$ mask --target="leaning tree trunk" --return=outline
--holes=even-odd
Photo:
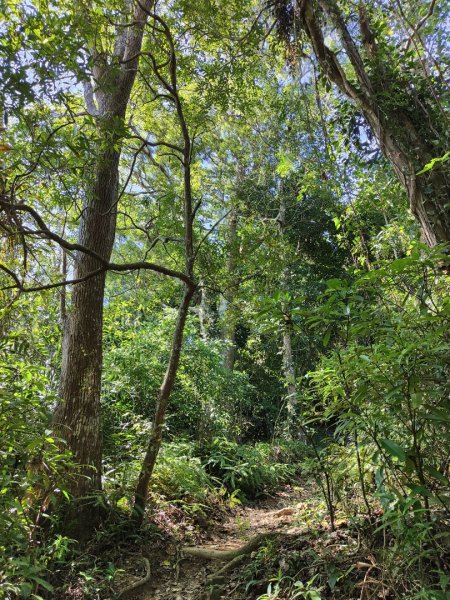
[[[170,49],[169,59],[166,64],[169,72],[168,78],[162,73],[155,60],[152,60],[154,73],[173,102],[175,107],[178,124],[182,135],[183,145],[177,148],[182,155],[183,183],[183,210],[185,275],[187,279],[184,284],[183,296],[179,306],[178,313],[169,360],[164,378],[157,399],[151,433],[145,456],[141,468],[136,488],[132,515],[136,526],[140,526],[143,521],[148,494],[149,483],[155,467],[162,440],[165,418],[172,391],[175,384],[182,348],[185,327],[191,301],[197,287],[194,281],[194,263],[195,259],[193,226],[196,212],[200,204],[193,206],[193,200],[191,166],[193,146],[178,89],[177,76],[177,60],[174,40],[167,24],[160,17],[152,17],[158,20],[158,25]]]
[[[70,481],[69,489],[76,500],[101,491],[102,441],[100,402],[102,363],[102,337],[105,272],[75,285],[64,325],[60,393],[61,401],[54,414],[55,426],[71,451],[78,470]],[[78,243],[108,262],[111,256],[115,234],[118,193],[120,146],[126,111],[138,66],[139,56],[147,15],[153,4],[153,0],[146,0],[142,4],[138,4],[130,16],[134,25],[119,30],[113,57],[106,58],[104,54],[92,48],[94,90],[90,82],[85,83],[86,110],[95,117],[100,136],[99,148],[89,192],[81,215]],[[72,530],[82,538],[98,520],[91,506],[84,501],[74,503],[75,508],[70,516]],[[80,251],[75,260],[75,278],[82,278],[96,270],[101,266],[96,258]]]
[[[281,23],[280,31],[287,38],[286,20],[293,29],[297,22],[305,32],[311,42],[314,53],[326,77],[340,89],[361,111],[376,137],[385,156],[392,165],[397,176],[407,193],[411,211],[421,227],[423,238],[429,246],[450,242],[450,212],[447,207],[450,194],[450,172],[442,164],[425,174],[417,175],[420,170],[434,158],[438,158],[447,151],[448,131],[448,118],[445,114],[433,115],[424,102],[419,99],[415,90],[397,77],[390,64],[395,57],[382,56],[375,34],[371,27],[365,3],[360,3],[359,16],[362,45],[367,57],[365,61],[353,35],[349,31],[335,0],[303,0],[291,2],[288,0],[276,3],[276,11]],[[353,68],[356,81],[350,81],[346,73],[346,66],[341,63],[338,55],[325,44],[323,30],[324,17],[330,21],[341,40],[348,60]],[[392,101],[401,94],[401,104]],[[430,100],[437,102],[436,93]],[[438,131],[438,146],[434,145]],[[370,63],[371,71],[365,66]]]
[[[190,164],[192,151],[191,141],[184,118],[176,83],[176,68],[175,55],[172,54],[172,87],[170,91],[178,110],[178,115],[183,133],[184,143],[183,159],[184,207],[185,273],[191,283],[185,283],[183,296],[179,306],[177,319],[172,341],[172,345],[169,360],[164,378],[158,394],[150,438],[141,468],[135,493],[135,499],[133,509],[133,520],[138,527],[142,524],[147,499],[150,480],[154,470],[161,445],[166,414],[172,391],[175,384],[182,348],[185,327],[191,301],[197,286],[194,282],[193,268],[194,264],[193,229],[194,214],[193,210],[191,172]]]
[[[158,394],[151,434],[146,453],[141,468],[136,489],[133,512],[134,520],[138,526],[142,523],[148,494],[149,483],[155,467],[162,440],[165,417],[171,394],[176,378],[182,347],[185,326],[191,301],[195,288],[185,284],[185,289],[179,309],[172,345],[170,357],[164,379]]]

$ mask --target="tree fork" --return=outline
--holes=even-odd
[[[408,113],[404,110],[393,110],[378,99],[378,95],[386,96],[386,89],[379,90],[376,81],[370,78],[359,50],[345,23],[337,5],[331,0],[317,0],[320,7],[332,22],[341,38],[345,51],[352,65],[357,81],[356,85],[350,81],[336,54],[325,43],[322,27],[317,16],[313,0],[302,0],[289,9],[289,2],[280,3],[276,10],[281,24],[280,30],[286,39],[286,19],[292,27],[297,18],[311,43],[315,55],[321,68],[330,82],[335,84],[359,109],[368,123],[379,143],[383,153],[392,166],[397,177],[405,189],[409,200],[410,209],[421,228],[423,239],[431,247],[437,244],[450,242],[450,212],[448,208],[448,198],[450,194],[450,176],[441,166],[423,175],[416,174],[435,157],[439,151],[426,145],[423,134],[419,135]],[[362,10],[359,15],[363,43],[372,59],[377,58],[378,46],[375,35],[371,28],[367,11]],[[423,108],[412,97],[409,108],[412,114],[423,112]],[[428,123],[431,117],[427,112],[423,122]],[[385,66],[379,58],[380,69]],[[430,132],[434,129],[431,123]]]

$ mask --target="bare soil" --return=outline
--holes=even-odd
[[[309,491],[288,486],[272,496],[259,502],[254,507],[238,507],[221,523],[217,523],[203,532],[201,539],[195,546],[202,549],[206,555],[215,550],[233,550],[242,547],[248,540],[256,535],[272,532],[284,532],[292,534],[305,532],[307,528],[298,521],[298,515],[305,505],[304,501]],[[211,597],[205,584],[208,577],[219,569],[223,563],[207,558],[192,557],[182,550],[184,546],[193,546],[192,542],[188,542],[184,545],[175,544],[165,548],[163,553],[156,548],[154,553],[147,554],[152,566],[152,576],[150,582],[131,593],[124,596],[125,600],[210,600],[233,596],[227,595],[217,595],[217,589]]]

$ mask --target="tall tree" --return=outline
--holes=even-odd
[[[168,57],[160,64],[154,54],[147,53],[151,60],[153,74],[161,89],[158,95],[150,85],[149,90],[154,97],[162,94],[173,103],[181,142],[176,144],[165,142],[161,145],[169,147],[176,153],[182,168],[182,210],[184,257],[184,271],[185,277],[183,295],[180,303],[168,362],[164,378],[158,393],[150,438],[139,475],[135,496],[134,511],[135,520],[138,524],[142,522],[147,498],[149,483],[154,469],[161,444],[166,413],[172,390],[174,386],[180,359],[185,327],[191,301],[197,286],[194,282],[194,264],[196,253],[194,247],[194,225],[195,215],[201,204],[194,202],[192,179],[193,139],[186,117],[184,104],[180,92],[178,80],[177,48],[173,34],[168,24],[161,16],[151,13],[150,27],[156,32],[162,35],[162,42],[167,48]]]
[[[300,41],[296,35],[303,31],[326,78],[351,100],[365,118],[408,195],[410,208],[420,225],[424,239],[430,246],[450,240],[450,212],[447,205],[450,192],[450,170],[444,161],[435,162],[434,168],[421,173],[423,167],[435,159],[442,159],[448,150],[449,138],[448,115],[442,107],[441,99],[449,94],[437,63],[428,64],[419,47],[419,24],[413,28],[407,41],[403,44],[398,31],[393,35],[391,28],[396,16],[386,14],[386,8],[376,8],[375,4],[359,2],[357,14],[349,4],[332,0],[278,0],[275,7],[280,32],[292,50],[297,52]],[[341,47],[341,52],[333,51],[324,39],[330,31]],[[400,17],[404,16],[403,4],[399,3]]]
[[[236,199],[232,199],[233,204],[229,212],[227,220],[227,239],[228,255],[226,261],[226,268],[227,284],[226,289],[223,294],[223,301],[222,308],[223,314],[222,318],[223,322],[223,337],[226,344],[224,351],[224,367],[233,371],[236,359],[236,344],[237,308],[234,302],[239,283],[236,278],[236,272],[239,256],[238,225],[239,217]],[[237,179],[239,179],[242,167],[240,162],[238,162],[237,169]]]
[[[281,325],[282,331],[282,353],[285,388],[286,389],[287,425],[288,433],[291,434],[296,427],[296,423],[297,417],[296,412],[298,401],[298,394],[297,389],[295,363],[292,345],[293,331],[293,323],[289,303],[289,290],[290,286],[289,275],[289,267],[285,264],[281,276],[281,290],[287,296],[282,302],[282,307],[283,321]],[[282,242],[286,243],[284,237],[287,224],[286,221],[286,206],[285,197],[281,191],[280,195],[279,213],[277,219],[280,234]]]
[[[121,143],[125,128],[125,115],[138,68],[140,54],[146,21],[154,0],[137,1],[125,16],[132,24],[116,28],[116,37],[112,53],[108,53],[103,47],[100,34],[95,35],[88,50],[92,66],[92,73],[86,75],[84,85],[86,109],[94,117],[98,130],[98,146],[92,178],[81,216],[77,242],[92,253],[79,252],[75,261],[74,278],[83,280],[102,266],[95,254],[106,262],[110,260],[115,236]],[[61,402],[55,411],[54,420],[81,470],[80,476],[73,479],[71,491],[77,498],[101,490],[102,432],[100,413],[100,394],[101,386],[103,309],[106,272],[102,272],[79,283],[73,289],[71,304],[63,329],[63,347],[60,390]],[[87,18],[95,18],[88,14]]]

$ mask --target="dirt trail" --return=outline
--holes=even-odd
[[[208,532],[204,542],[196,546],[208,554],[213,551],[235,550],[242,547],[250,539],[259,534],[274,532],[300,533],[306,529],[296,522],[296,517],[302,506],[302,494],[288,487],[271,498],[263,501],[255,507],[239,507],[234,515]],[[208,600],[206,581],[207,577],[214,573],[222,566],[223,562],[190,556],[178,548],[173,547],[173,554],[160,560],[160,564],[156,566],[153,560],[153,571],[151,581],[134,593],[126,596],[126,600]],[[214,600],[223,597],[231,597],[228,595],[215,595]]]

